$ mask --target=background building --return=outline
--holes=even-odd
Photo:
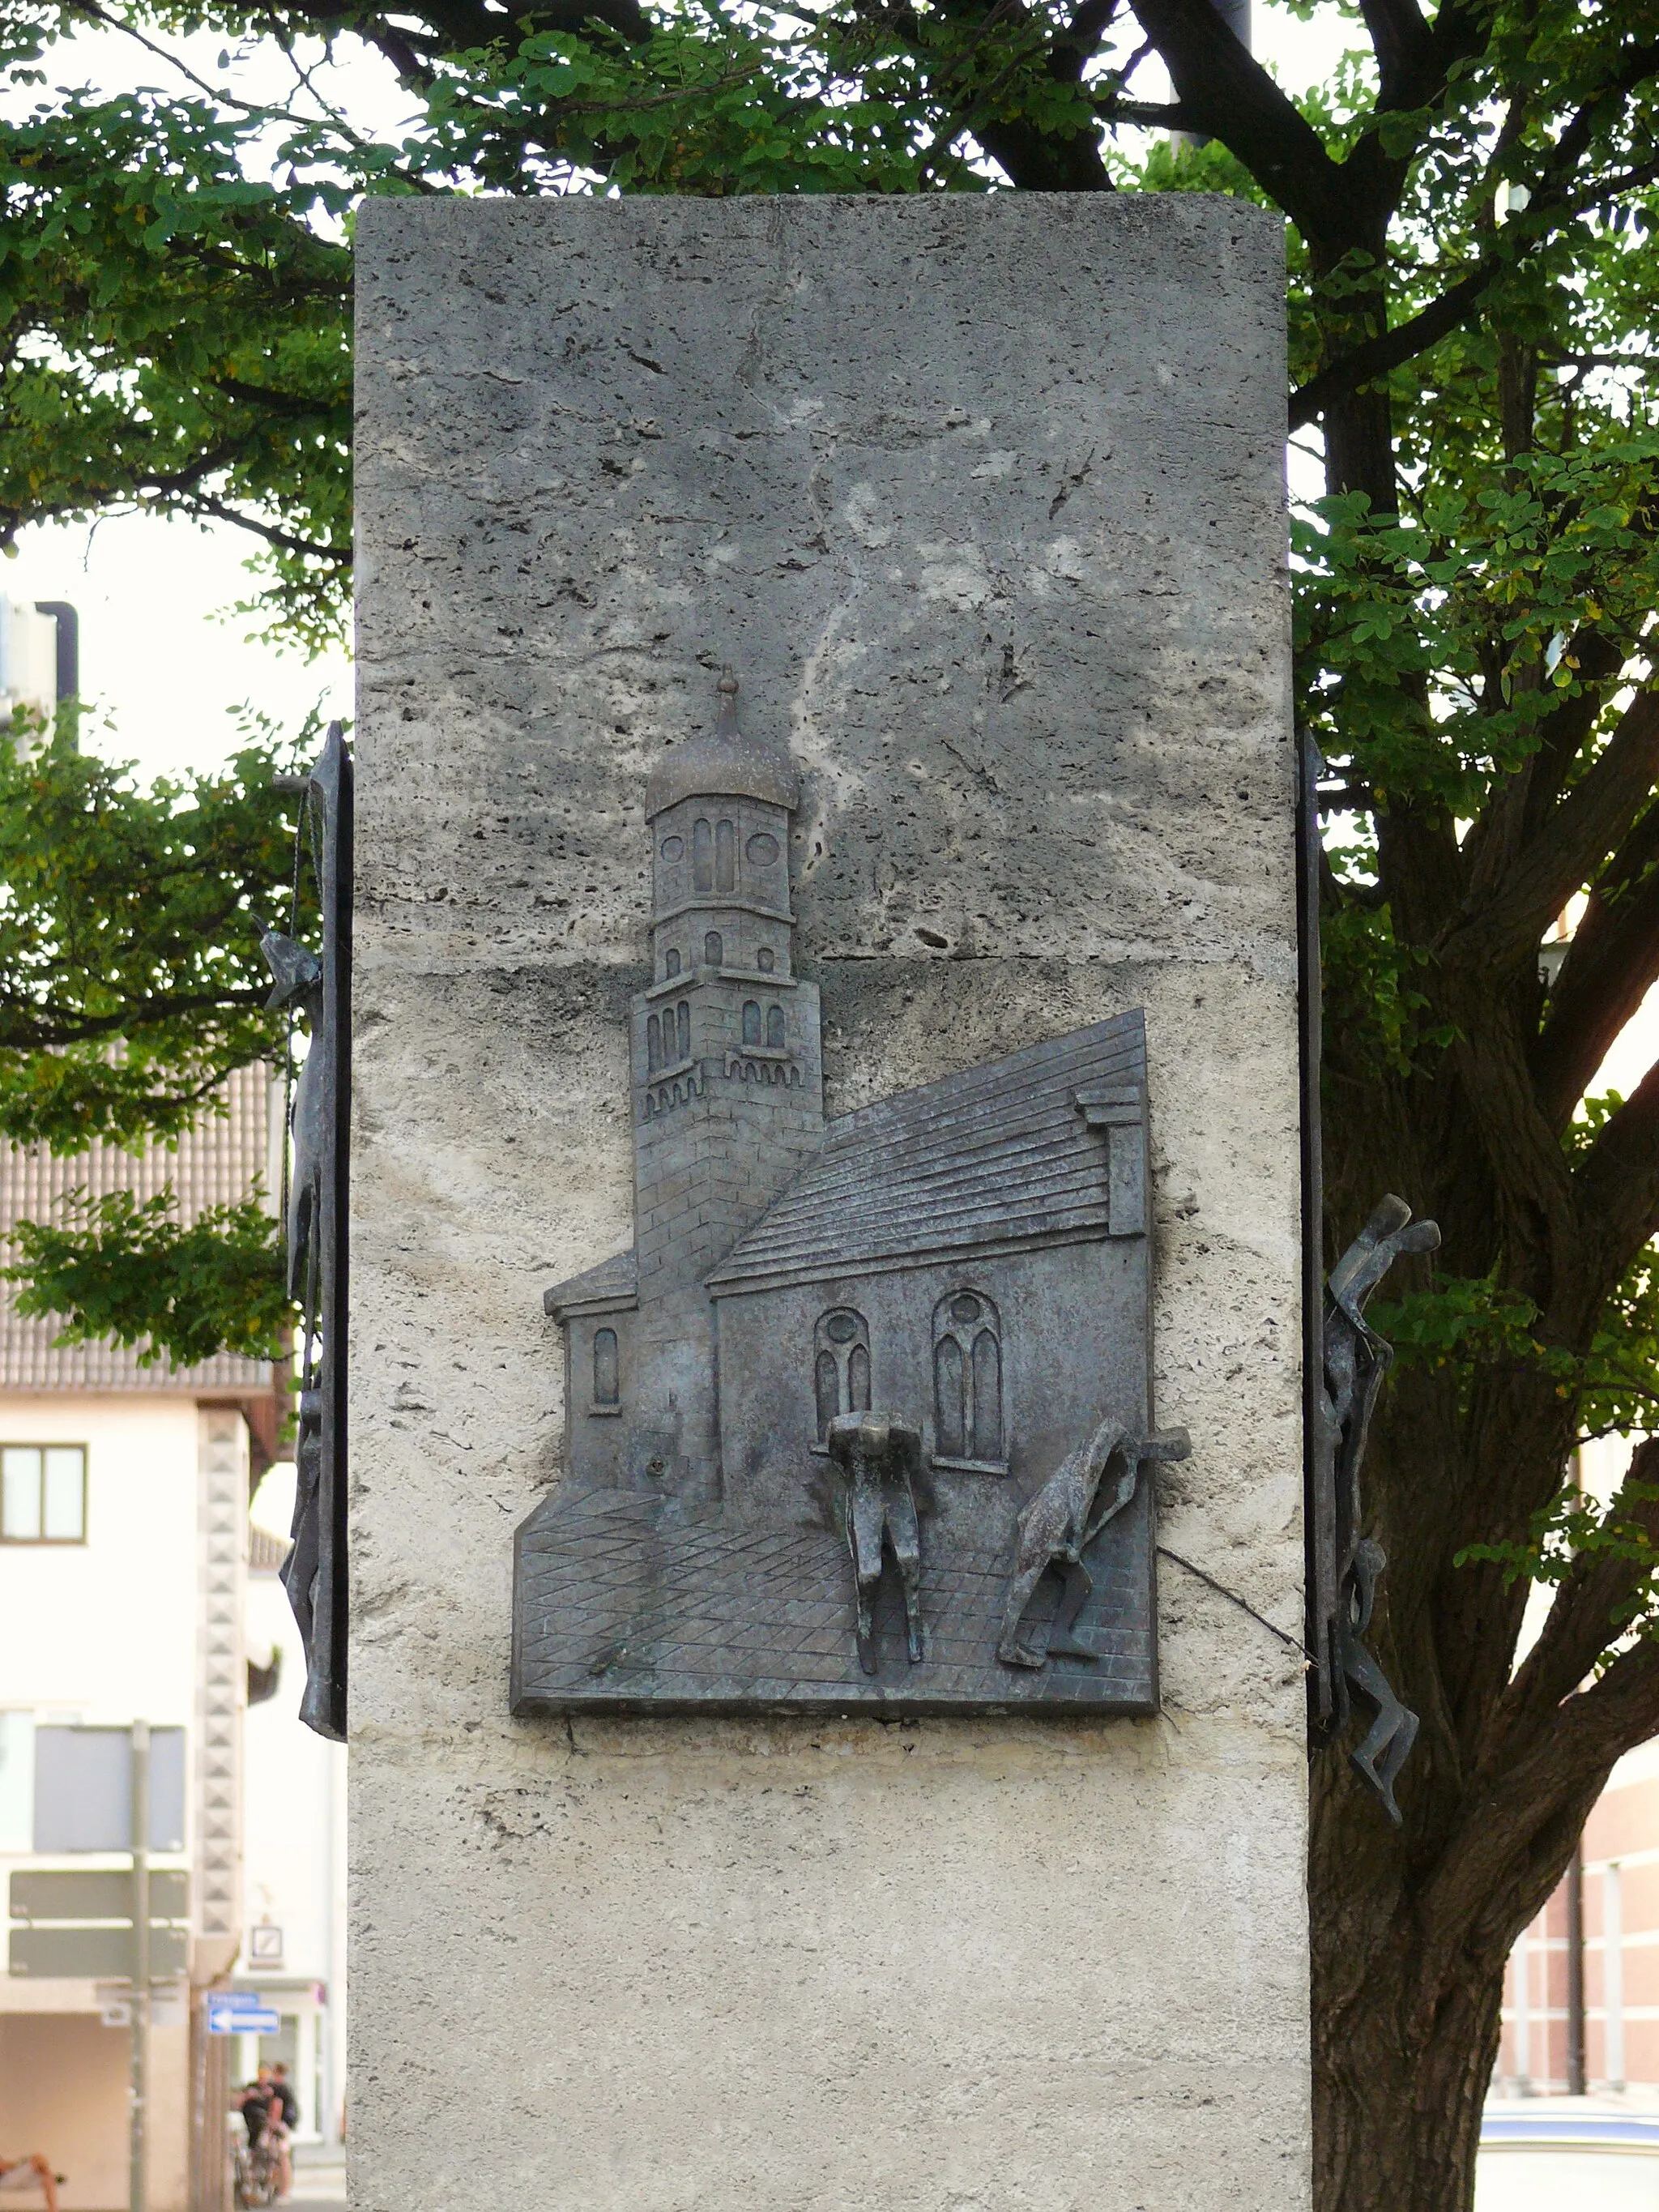
[[[5,1480],[0,1520],[0,1886],[23,1867],[126,1865],[124,1856],[54,1857],[34,1849],[34,1736],[41,1723],[174,1725],[187,1731],[185,1850],[157,1862],[190,1873],[189,1981],[162,1997],[151,2037],[149,2183],[151,2212],[209,2211],[224,2200],[225,2089],[259,2054],[206,2033],[203,1991],[235,1972],[237,1986],[264,1986],[283,2020],[272,2046],[296,2063],[309,2134],[338,2112],[337,2043],[318,2026],[341,2001],[331,1921],[344,1754],[310,1737],[295,1719],[297,1668],[275,1698],[270,1676],[255,1671],[251,1721],[246,1643],[268,1662],[272,1643],[298,1644],[274,1570],[286,1545],[248,1525],[251,1486],[272,1462],[287,1404],[269,1365],[224,1356],[183,1371],[105,1343],[54,1349],[54,1323],[21,1319],[9,1291],[0,1294],[0,1441]],[[128,2033],[107,2022],[112,1990],[90,1980],[35,1978],[0,1975],[0,2142],[9,2154],[42,2150],[65,2175],[64,2212],[108,2212],[128,2203]],[[223,1115],[209,1115],[170,1152],[131,1155],[109,1146],[61,1161],[36,1151],[0,1151],[0,1265],[12,1220],[49,1218],[55,1200],[73,1187],[149,1194],[171,1181],[184,1218],[275,1182],[272,1091],[264,1070],[244,1068],[225,1086]],[[250,1942],[250,1923],[279,1931]]]

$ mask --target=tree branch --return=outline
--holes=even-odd
[[[1638,1594],[1651,1567],[1649,1559],[1589,1547],[1580,1552],[1558,1589],[1538,1638],[1498,1705],[1488,1739],[1487,1764],[1506,1765],[1510,1746],[1520,1735],[1546,1723],[1557,1706],[1581,1688],[1620,1628],[1616,1615]],[[1618,1508],[1620,1520],[1629,1525],[1632,1539],[1659,1546],[1659,1437],[1638,1445]],[[1651,1487],[1650,1498],[1632,1494]]]
[[[1472,911],[1466,906],[1437,947],[1443,963],[1492,978],[1510,976],[1534,956],[1546,930],[1573,894],[1591,879],[1604,855],[1624,840],[1659,780],[1659,694],[1649,689],[1632,699],[1603,752],[1520,854],[1494,895]]]
[[[1220,139],[1310,240],[1347,235],[1347,215],[1342,167],[1333,161],[1318,135],[1270,76],[1228,28],[1209,0],[1133,0],[1135,15],[1167,67],[1182,108],[1196,131]]]
[[[1659,805],[1644,815],[1598,881],[1560,968],[1552,994],[1550,1014],[1530,1055],[1542,1111],[1558,1130],[1564,1129],[1604,1057],[1659,976]]]
[[[1587,1253],[1601,1280],[1609,1287],[1618,1282],[1659,1226],[1659,1065],[1650,1068],[1630,1098],[1602,1127],[1574,1176]]]

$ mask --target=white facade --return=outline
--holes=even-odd
[[[291,1463],[270,1468],[256,1498],[245,1618],[246,1653],[256,1668],[282,1654],[276,1693],[248,1707],[245,1723],[244,1936],[235,1986],[260,1990],[284,2021],[278,2038],[240,2039],[236,2078],[246,2080],[259,2056],[287,2063],[301,2106],[299,2141],[340,2141],[344,2106],[346,1750],[307,1729],[295,1716],[305,1675],[297,1628],[276,1570],[287,1542],[295,1479]]]

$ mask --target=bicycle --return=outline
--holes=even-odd
[[[278,2197],[279,2162],[276,2148],[263,2132],[258,2141],[250,2146],[245,2140],[233,2143],[233,2194],[234,2205],[242,2212],[275,2204]]]

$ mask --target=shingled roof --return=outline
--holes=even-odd
[[[630,1248],[604,1261],[584,1272],[550,1287],[544,1294],[544,1310],[549,1316],[561,1321],[577,1312],[614,1310],[631,1306],[637,1302],[638,1274],[636,1249]]]
[[[1136,1011],[872,1104],[830,1123],[823,1153],[705,1279],[714,1295],[925,1260],[933,1255],[1110,1233],[1109,1148],[1079,1109],[1078,1091],[1103,1085],[1145,1085],[1144,1018]]]
[[[58,1158],[41,1147],[0,1146],[0,1267],[18,1257],[6,1234],[15,1221],[63,1219],[59,1201],[77,1186],[97,1196],[123,1188],[147,1199],[170,1182],[179,1197],[179,1218],[187,1224],[214,1206],[240,1202],[270,1167],[269,1074],[262,1066],[236,1070],[223,1088],[224,1115],[208,1112],[179,1138],[176,1152],[157,1145],[135,1156],[112,1145],[95,1144],[88,1152]],[[172,1393],[196,1395],[270,1394],[273,1372],[269,1364],[223,1354],[187,1369],[140,1364],[139,1351],[102,1340],[55,1348],[61,1322],[49,1317],[26,1319],[15,1310],[16,1286],[0,1282],[0,1388],[25,1390]]]

